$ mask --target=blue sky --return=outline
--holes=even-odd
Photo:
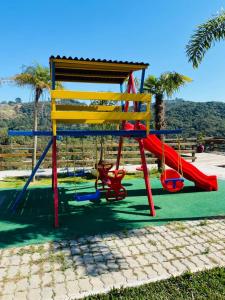
[[[21,72],[21,65],[29,65],[36,61],[48,67],[48,59],[51,54],[95,58],[100,58],[149,62],[150,66],[147,73],[157,75],[165,71],[176,71],[184,74],[192,78],[193,82],[176,93],[173,97],[181,97],[188,100],[201,101],[225,101],[225,43],[223,42],[217,44],[209,51],[198,70],[193,70],[185,55],[185,46],[197,25],[205,21],[225,6],[225,0],[133,0],[69,0],[10,0],[1,2],[0,21],[1,35],[0,58],[0,77],[6,77]],[[25,101],[32,100],[32,92],[28,89],[11,86],[0,86],[0,101],[7,100],[13,100],[17,97],[21,97]],[[114,90],[119,88],[108,85],[98,86],[78,84],[68,86],[75,89],[104,90]]]

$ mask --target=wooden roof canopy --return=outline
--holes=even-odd
[[[52,56],[49,58],[50,66],[54,63],[55,67],[55,81],[70,82],[75,82],[98,83],[105,83],[120,84],[124,82],[132,71],[137,71],[145,69],[149,66],[149,64],[137,62],[118,61],[94,59],[75,58],[69,57]],[[52,77],[52,71],[51,74]]]

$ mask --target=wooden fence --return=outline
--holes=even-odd
[[[94,140],[82,140],[75,139],[66,145],[65,141],[58,141],[57,145],[58,167],[65,167],[94,166],[96,159],[96,144]],[[24,145],[19,145],[15,144],[9,145],[0,145],[0,170],[19,169],[31,169],[32,153],[33,149],[31,143]],[[139,165],[141,161],[139,152],[138,143],[133,140],[125,139],[123,147],[121,162],[122,165],[132,164],[135,165]],[[180,153],[187,161],[195,161],[196,157],[195,155],[196,151],[196,139],[189,140],[180,140]],[[104,159],[109,162],[115,163],[118,149],[118,141],[111,139],[113,140],[108,139],[104,141]],[[43,162],[42,167],[45,168],[51,168],[51,151],[50,151]],[[146,155],[147,163],[150,164],[155,163],[157,159],[153,156],[150,152],[146,151]],[[39,158],[43,151],[45,146],[46,145],[42,139],[39,143],[37,154],[37,158]],[[165,142],[172,146],[174,149],[178,150],[178,142],[174,139],[167,139]],[[100,148],[100,143],[97,146],[98,159],[99,158]]]

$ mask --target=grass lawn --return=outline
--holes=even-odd
[[[217,268],[210,270],[193,274],[187,273],[179,277],[172,278],[165,280],[148,284],[143,285],[138,287],[121,289],[115,289],[107,294],[91,296],[84,298],[86,300],[101,300],[122,299],[153,300],[177,300],[175,299],[183,300],[181,299],[189,300],[194,299],[199,300],[214,299],[212,300],[221,299],[225,299],[225,268]]]

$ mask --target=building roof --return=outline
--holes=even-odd
[[[119,84],[124,82],[132,71],[137,71],[145,69],[150,65],[142,62],[115,61],[117,60],[96,59],[82,58],[63,57],[59,56],[52,56],[49,58],[50,64],[54,62],[55,66],[55,81],[69,82],[110,83],[117,83]]]

